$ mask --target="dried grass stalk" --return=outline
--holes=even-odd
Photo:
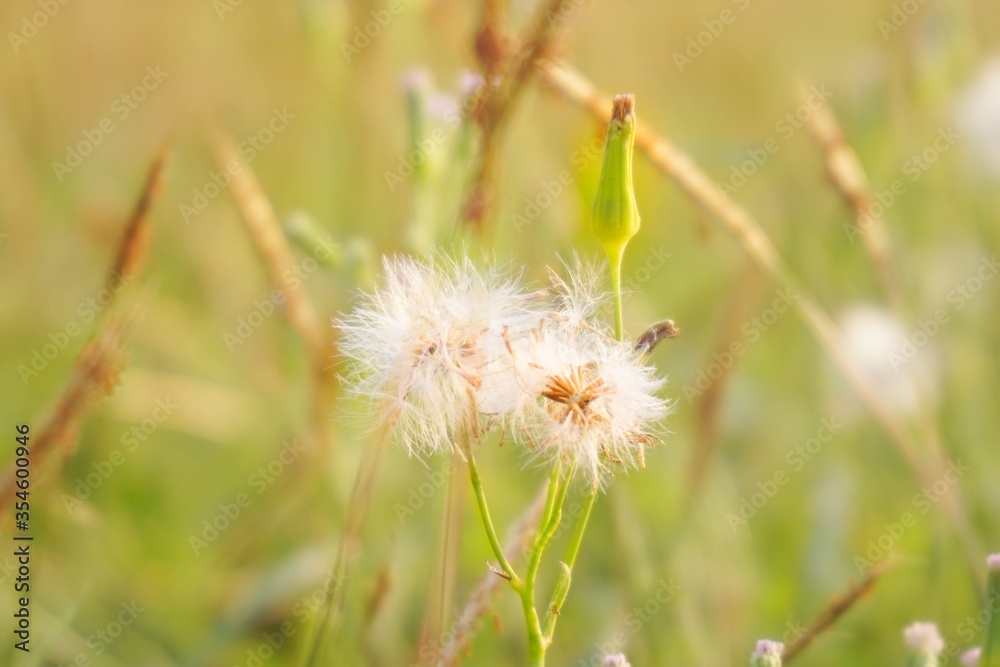
[[[805,123],[824,153],[827,175],[853,214],[854,225],[866,251],[875,267],[887,300],[894,310],[898,311],[900,307],[900,292],[894,268],[889,237],[882,216],[874,214],[872,193],[866,173],[831,109],[825,104],[815,109]],[[804,87],[797,92],[804,102],[806,93]]]
[[[885,561],[873,567],[863,580],[851,586],[846,593],[835,599],[816,617],[803,634],[789,644],[782,654],[783,663],[787,664],[814,642],[822,633],[831,627],[873,589],[880,579],[892,566],[892,561]]]

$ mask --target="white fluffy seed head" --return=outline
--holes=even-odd
[[[607,263],[585,262],[575,257],[571,262],[566,262],[565,269],[568,277],[564,279],[555,270],[550,270],[549,277],[553,287],[554,305],[555,313],[571,327],[583,326],[611,334],[611,328],[600,320],[599,315],[602,308],[609,305],[610,294],[603,288],[607,267]]]
[[[558,295],[555,311],[542,321],[541,325],[510,345],[520,398],[512,414],[514,432],[520,434],[527,447],[529,461],[549,465],[560,462],[591,483],[602,484],[614,470],[643,466],[645,450],[656,438],[652,428],[669,413],[670,405],[657,395],[664,383],[632,345],[614,340],[594,316],[601,304],[594,269],[578,266],[571,274],[568,283],[554,278]]]
[[[426,262],[404,257],[386,258],[381,285],[364,297],[352,312],[335,323],[341,334],[340,350],[351,364],[346,378],[352,392],[382,405],[382,419],[411,454],[424,455],[450,450],[461,425],[509,427],[518,442],[526,446],[528,462],[547,465],[562,463],[580,478],[599,485],[617,469],[643,466],[645,449],[656,439],[653,429],[671,408],[658,394],[664,383],[631,344],[616,341],[597,315],[605,303],[601,288],[602,267],[575,263],[566,282],[553,273],[554,297],[524,290],[510,268],[500,265],[484,271],[467,258],[453,260],[437,255]]]
[[[510,357],[506,349],[504,331],[518,337],[539,318],[531,308],[541,295],[523,291],[516,277],[504,266],[482,271],[468,258],[453,260],[438,255],[426,261],[397,256],[384,259],[382,283],[370,294],[365,295],[353,311],[335,323],[341,334],[340,349],[351,365],[346,379],[353,393],[380,403],[396,437],[411,454],[423,455],[451,449],[455,432],[464,421],[509,410],[497,400],[509,382]]]

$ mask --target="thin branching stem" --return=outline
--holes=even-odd
[[[547,642],[551,642],[558,616],[568,594],[572,570],[581,547],[583,538],[600,488],[595,484],[587,493],[583,510],[577,520],[562,564],[563,569],[554,591],[546,616],[543,632]]]
[[[525,585],[508,561],[496,533],[490,514],[479,470],[470,446],[467,452],[467,456],[470,474],[470,478],[482,521],[492,550],[504,573],[514,589],[520,591]]]

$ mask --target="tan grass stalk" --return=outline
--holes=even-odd
[[[723,369],[720,376],[699,396],[696,407],[698,420],[697,447],[691,460],[687,502],[692,504],[697,500],[714,453],[717,423],[722,397],[738,364],[734,363]],[[714,347],[716,354],[728,353],[734,342],[740,340],[742,323],[746,322],[752,310],[759,302],[766,284],[761,273],[753,264],[746,266],[727,311],[723,328]]]
[[[54,473],[76,451],[79,441],[79,430],[88,410],[110,394],[118,382],[121,372],[128,362],[128,355],[125,350],[129,323],[110,316],[102,322],[102,327],[95,337],[84,346],[75,364],[68,383],[40,428],[33,430],[29,442],[33,469],[32,480],[35,485]],[[6,505],[12,502],[16,490],[14,461],[10,461],[0,474],[0,503]],[[14,514],[5,512],[3,522],[8,525]]]
[[[301,281],[293,288],[282,277],[293,274],[295,263],[293,253],[267,196],[251,168],[240,156],[235,145],[229,136],[220,131],[214,137],[215,156],[219,168],[232,173],[231,192],[251,239],[257,250],[274,287],[282,292],[285,301],[287,317],[305,347],[313,375],[314,437],[318,452],[329,452],[328,419],[330,400],[330,354],[313,304]],[[240,165],[240,169],[226,169],[228,165],[234,162]]]
[[[885,297],[893,309],[898,312],[900,308],[900,291],[893,264],[890,240],[882,217],[874,215],[872,205],[874,200],[866,173],[832,110],[826,105],[821,105],[807,118],[806,125],[824,153],[827,175],[852,213],[856,230],[861,239],[864,248],[876,269]],[[807,94],[804,87],[798,90],[799,99],[805,103]]]
[[[892,566],[892,561],[885,561],[873,567],[861,581],[850,586],[847,592],[831,601],[829,605],[818,615],[802,634],[787,646],[782,655],[782,659],[785,666],[789,663],[817,639],[820,635],[831,627],[873,589],[880,579]]]
[[[486,227],[495,203],[495,192],[502,135],[539,62],[550,50],[563,21],[553,20],[552,16],[560,16],[565,8],[567,17],[579,9],[572,0],[542,0],[519,41],[522,46],[514,56],[508,56],[509,44],[514,40],[503,32],[502,19],[503,8],[499,2],[487,0],[484,11],[484,24],[477,38],[477,52],[490,86],[494,76],[499,76],[501,80],[498,86],[483,100],[476,116],[481,127],[479,152],[474,167],[474,175],[470,190],[463,208],[462,221],[481,231]]]
[[[442,511],[441,530],[433,560],[434,570],[417,647],[433,645],[443,634],[454,603],[454,593],[464,517],[468,484],[468,473],[461,455],[452,452],[451,459],[453,464],[447,485],[447,492]],[[418,651],[414,660],[416,664],[434,666],[435,651]]]
[[[156,155],[147,175],[145,182],[125,229],[111,272],[111,277],[120,276],[130,279],[138,276],[145,264],[151,235],[150,210],[160,195],[164,185],[166,168],[170,154],[168,145],[164,145]]]
[[[139,318],[138,311],[133,310],[123,320],[111,315],[101,318],[98,330],[80,352],[66,387],[53,407],[48,418],[30,441],[31,455],[37,474],[36,481],[54,473],[76,449],[79,441],[79,428],[88,410],[110,394],[128,360],[126,344],[133,326]],[[165,145],[155,157],[125,228],[110,269],[110,278],[136,278],[145,265],[151,226],[149,212],[161,192],[169,153]],[[0,501],[7,503],[16,491],[13,461],[0,474]],[[112,313],[111,301],[103,312]],[[112,294],[113,299],[120,298],[121,291]]]
[[[855,152],[848,142],[835,114],[824,104],[812,114],[806,123],[809,130],[825,153],[827,173],[831,181],[854,216],[855,227],[863,242],[863,246],[879,277],[884,297],[891,311],[901,323],[907,320],[901,297],[899,278],[892,257],[891,240],[882,217],[874,215],[872,205],[874,200],[866,173]],[[931,402],[918,382],[917,388],[919,422],[924,439],[935,458],[939,469],[943,470],[946,464],[947,450]],[[958,522],[956,527],[965,545],[965,556],[971,568],[980,563],[979,554],[982,550],[965,520],[963,510],[951,509]],[[807,94],[803,86],[797,92],[804,103]],[[956,501],[950,498],[945,503],[950,508]]]
[[[344,521],[325,592],[325,605],[314,629],[306,662],[309,667],[329,664],[329,655],[336,641],[343,618],[343,609],[347,590],[357,562],[362,552],[362,534],[367,518],[376,484],[389,443],[391,434],[388,425],[383,425],[381,431],[363,451],[362,455],[345,511]]]

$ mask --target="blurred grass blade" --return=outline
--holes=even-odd
[[[460,455],[452,452],[451,457],[452,464],[446,488],[446,496],[442,509],[441,530],[433,561],[435,568],[430,582],[429,593],[418,643],[417,655],[414,662],[419,665],[433,666],[438,655],[447,622],[452,612],[460,551],[462,530],[464,523],[468,472]]]
[[[128,361],[127,344],[135,325],[142,317],[136,306],[123,317],[116,316],[112,307],[125,291],[130,279],[138,277],[144,267],[150,236],[150,210],[161,192],[169,151],[165,145],[155,158],[148,172],[139,196],[126,224],[113,261],[106,284],[121,283],[122,289],[109,290],[111,296],[98,323],[98,329],[80,352],[65,388],[53,407],[48,418],[33,436],[31,443],[32,458],[40,477],[54,472],[76,449],[79,438],[79,427],[89,409],[111,393]],[[16,491],[13,460],[0,473],[0,501],[8,503]],[[14,515],[6,513],[1,521],[5,526]]]
[[[267,196],[250,167],[242,158],[235,144],[229,136],[219,131],[214,138],[216,160],[220,169],[232,173],[231,191],[251,239],[255,245],[275,289],[280,290],[285,299],[287,317],[304,345],[313,375],[313,438],[317,453],[328,453],[331,445],[327,425],[331,397],[329,389],[329,352],[315,309],[302,282],[291,285],[285,276],[295,275],[296,267],[291,248]],[[240,165],[240,169],[228,169],[232,162]]]
[[[874,200],[866,173],[833,113],[825,103],[808,107],[813,111],[806,121],[806,125],[824,153],[828,177],[853,213],[854,233],[861,238],[863,246],[875,267],[885,298],[895,312],[901,310],[901,296],[891,251],[889,236],[882,216],[874,213]],[[802,85],[797,92],[801,103],[808,103],[807,85]]]
[[[782,656],[785,664],[789,663],[815,641],[820,635],[831,627],[873,589],[884,574],[890,569],[893,563],[890,559],[875,565],[861,581],[851,586],[845,594],[833,600],[813,621],[802,634],[793,641],[785,650]]]
[[[390,431],[385,429],[364,448],[347,506],[342,532],[327,581],[324,607],[314,629],[304,664],[311,667],[330,664],[329,654],[336,640],[341,625],[343,608],[349,581],[362,550],[361,534],[366,523],[377,480],[380,473],[385,452],[388,448]]]
[[[994,604],[1000,602],[1000,553],[990,555],[987,560],[988,568],[986,608],[991,611],[989,619],[986,625],[980,662],[980,667],[1000,667],[1000,613],[993,612]]]

